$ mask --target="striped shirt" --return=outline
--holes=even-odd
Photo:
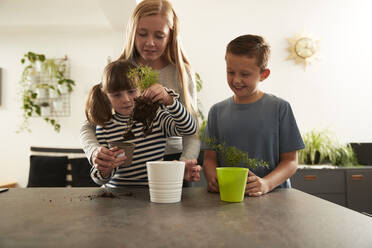
[[[135,121],[132,131],[135,136],[135,138],[128,141],[135,144],[132,163],[128,166],[124,167],[120,166],[113,170],[110,177],[104,179],[99,171],[93,166],[91,170],[91,178],[98,184],[113,188],[127,186],[143,186],[148,184],[146,165],[146,161],[156,161],[163,160],[167,137],[190,135],[195,134],[197,129],[195,120],[183,105],[175,98],[173,104],[159,109],[155,118],[152,124],[152,133],[144,137],[143,130],[144,125],[142,123]],[[115,113],[110,121],[103,126],[96,126],[96,137],[100,145],[108,147],[109,142],[119,142],[124,141],[123,135],[128,129],[129,116],[125,116]]]

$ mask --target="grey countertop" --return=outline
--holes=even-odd
[[[107,189],[97,188],[16,188],[0,194],[0,247],[193,247],[297,247],[372,247],[372,218],[294,189],[277,190],[261,197],[246,197],[242,203],[227,203],[220,201],[218,194],[207,192],[205,188],[183,188],[182,202],[172,204],[159,204],[150,202],[148,188],[134,188],[115,190],[110,190],[116,198],[102,197],[101,193]]]

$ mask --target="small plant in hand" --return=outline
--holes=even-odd
[[[204,138],[203,140],[210,148],[210,149],[214,150],[219,154],[220,154],[224,161],[224,164],[229,166],[236,167],[244,166],[249,169],[254,169],[258,167],[269,167],[268,163],[262,160],[258,160],[254,158],[250,158],[248,154],[248,153],[242,151],[234,146],[230,146],[225,144],[226,143],[221,144],[217,142],[218,141],[214,138]]]
[[[152,123],[160,106],[160,102],[155,102],[153,103],[150,99],[140,96],[134,99],[135,105],[133,112],[129,121],[129,129],[124,135],[124,139],[133,139],[134,135],[132,132],[133,123],[136,121],[143,123],[144,127],[143,131],[145,136],[149,135],[152,131]],[[131,69],[128,74],[128,78],[135,82],[138,86],[141,93],[146,89],[152,85],[158,83],[159,73],[153,70],[148,66],[139,66],[139,67]]]

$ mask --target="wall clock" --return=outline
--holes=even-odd
[[[318,58],[319,41],[314,39],[307,35],[297,35],[293,38],[289,38],[287,39],[289,43],[288,51],[290,52],[289,57],[288,55],[287,60],[294,59],[296,64],[304,63],[303,64],[305,70],[306,66],[312,62],[313,62],[313,60]]]

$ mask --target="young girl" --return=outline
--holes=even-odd
[[[127,76],[130,69],[135,67],[127,61],[121,59],[111,63],[106,66],[102,84],[98,84],[93,87],[89,95],[86,106],[86,116],[89,123],[96,126],[95,134],[101,146],[107,147],[110,142],[124,141],[123,134],[128,130],[130,125],[134,127],[132,131],[135,137],[129,141],[135,144],[132,163],[126,167],[119,167],[117,164],[108,166],[98,164],[92,167],[91,174],[92,179],[98,184],[108,187],[118,187],[132,185],[147,185],[147,178],[146,161],[150,161],[163,160],[166,142],[166,138],[170,136],[179,136],[196,134],[196,123],[194,119],[184,106],[177,99],[179,95],[159,84],[153,85],[145,90],[142,94],[142,96],[149,99],[153,102],[159,102],[164,106],[158,110],[152,125],[152,133],[145,136],[143,132],[143,123],[135,121],[130,124],[130,116],[134,108],[134,99],[140,95],[140,92],[137,85],[132,81]],[[200,166],[189,166],[186,166],[186,175],[192,174],[192,177],[198,177]]]
[[[180,95],[180,101],[192,114],[196,120],[197,104],[196,85],[193,79],[189,63],[184,54],[181,48],[181,44],[179,40],[179,25],[177,16],[170,2],[166,0],[145,0],[137,5],[127,26],[127,41],[123,52],[119,59],[127,60],[136,65],[140,64],[149,66],[159,71],[159,82],[164,86],[173,90]],[[99,145],[94,135],[95,127],[85,122],[81,129],[80,136],[84,151],[91,163],[106,166],[113,164],[119,164],[123,162],[116,158],[116,149],[110,150]],[[164,160],[178,160],[197,159],[200,151],[200,142],[197,135],[182,137],[168,137],[167,142]]]

